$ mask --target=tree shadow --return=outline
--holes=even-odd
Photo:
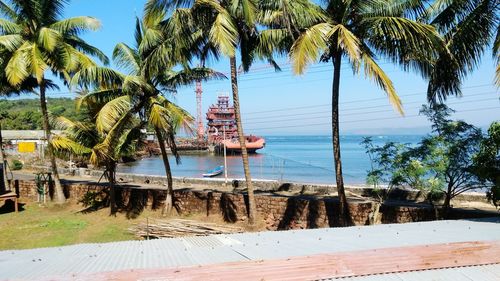
[[[329,227],[339,227],[340,225],[340,215],[339,217],[340,212],[339,208],[340,206],[339,202],[337,199],[327,198],[329,199],[324,199],[325,208]]]
[[[162,201],[164,201],[165,200],[167,191],[163,191],[163,192],[159,190],[151,190],[151,194],[152,200],[151,209],[154,210],[158,210],[161,206]],[[175,207],[175,204],[174,205]]]
[[[313,228],[318,228],[318,224],[317,222],[319,215],[320,204],[319,200],[317,200],[313,199],[315,200],[310,200],[308,203],[308,208],[307,223],[307,227],[308,229]]]
[[[143,212],[147,205],[148,197],[148,190],[134,189],[130,189],[130,193],[128,203],[126,207],[126,215],[127,219],[134,219],[136,218]]]
[[[86,214],[98,211],[105,208],[109,207],[109,198],[110,198],[108,189],[100,189],[88,187],[86,192],[83,196],[83,198],[79,200],[79,203],[86,207],[86,208],[78,212],[81,213]]]
[[[235,223],[237,220],[237,206],[232,200],[226,193],[222,193],[220,199],[219,206],[222,213],[223,218],[225,222]]]
[[[295,223],[299,220],[303,213],[305,209],[307,204],[307,200],[298,200],[295,198],[288,198],[286,208],[281,220],[278,225],[278,230],[287,230],[294,227]]]

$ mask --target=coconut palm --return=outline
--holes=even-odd
[[[4,16],[0,20],[0,46],[9,53],[5,67],[6,80],[13,86],[18,87],[29,79],[36,78],[37,85],[43,119],[43,125],[48,143],[48,147],[55,186],[56,201],[60,203],[65,201],[65,199],[57,170],[56,162],[51,143],[52,138],[46,101],[46,93],[48,86],[46,82],[46,70],[63,77],[67,81],[71,74],[83,66],[93,65],[94,63],[86,54],[97,56],[101,61],[107,62],[106,56],[96,48],[87,44],[79,35],[85,31],[99,29],[100,21],[90,17],[77,17],[65,19],[60,18],[67,0],[11,0],[10,2],[0,1],[0,13]]]
[[[145,125],[136,119],[134,119],[121,129],[120,134],[113,146],[113,150],[108,150],[105,144],[107,135],[113,128],[108,131],[97,130],[95,119],[103,104],[88,101],[80,101],[79,106],[85,105],[85,120],[81,121],[74,121],[68,118],[62,117],[55,118],[56,126],[64,131],[62,133],[53,137],[52,144],[57,153],[66,153],[84,157],[97,167],[104,167],[104,173],[109,185],[109,196],[110,210],[111,214],[115,214],[118,208],[117,204],[115,187],[116,183],[116,167],[118,162],[122,157],[133,155],[141,140],[141,130]]]
[[[420,1],[409,0],[405,1],[388,0],[352,1],[331,0],[325,2],[324,11],[329,19],[309,27],[302,31],[290,50],[290,55],[295,73],[300,74],[304,73],[308,65],[316,61],[321,54],[321,62],[332,62],[333,70],[332,99],[332,132],[333,152],[337,187],[340,204],[340,218],[343,225],[349,224],[350,217],[344,187],[340,147],[339,128],[339,103],[341,68],[342,59],[346,59],[356,74],[363,68],[365,76],[374,81],[387,95],[390,102],[399,113],[403,113],[402,105],[391,80],[376,61],[378,55],[385,57],[395,63],[400,64],[406,69],[414,67],[413,63],[420,55],[435,56],[436,50],[442,43],[434,27],[408,19],[413,15],[417,14],[425,8]]]
[[[96,68],[92,71],[84,71],[75,75],[80,82],[89,80],[98,81],[99,87],[93,92],[85,96],[82,100],[94,100],[92,101],[106,100],[107,104],[101,108],[96,121],[101,130],[113,126],[116,122],[120,122],[120,118],[128,114],[135,115],[146,124],[154,128],[160,148],[167,177],[167,193],[163,213],[169,213],[173,206],[173,180],[166,145],[167,143],[178,164],[180,159],[175,143],[175,134],[180,129],[190,132],[193,118],[184,110],[168,100],[168,94],[176,91],[177,87],[190,84],[197,80],[204,80],[218,78],[224,78],[224,76],[207,68],[190,68],[186,66],[181,71],[174,71],[171,67],[183,62],[175,52],[174,42],[178,37],[169,37],[159,29],[159,24],[165,15],[160,13],[156,20],[141,21],[137,18],[135,32],[136,46],[132,47],[124,43],[117,44],[113,53],[113,59],[118,66],[129,73],[123,74],[116,71]],[[111,76],[112,85],[103,86],[99,81],[103,79],[109,81]],[[99,76],[101,71],[104,76]],[[124,118],[123,122],[127,122]]]
[[[500,31],[499,27],[500,19],[500,0],[456,0],[452,1],[442,0],[436,0],[426,9],[425,19],[437,29],[443,36],[451,56],[446,53],[442,54],[435,60],[429,62],[424,68],[430,69],[427,74],[429,80],[428,95],[428,100],[433,103],[439,101],[443,102],[450,95],[461,95],[461,84],[463,79],[478,66],[481,58],[493,41],[492,55],[497,62],[495,84],[500,88]]]
[[[184,22],[194,23],[196,29],[192,32],[201,36],[200,42],[206,44],[202,47],[194,48],[193,52],[198,55],[203,54],[203,50],[210,50],[216,54],[220,53],[229,58],[231,74],[231,84],[238,135],[240,146],[249,201],[249,224],[254,224],[256,215],[255,201],[244,134],[241,117],[238,87],[238,72],[236,54],[238,50],[241,61],[242,70],[246,72],[256,58],[266,59],[274,64],[269,53],[258,53],[259,50],[266,50],[266,48],[258,48],[258,32],[257,28],[258,6],[258,1],[254,0],[189,0],[170,1],[160,0],[149,0],[146,5],[146,18],[161,11],[165,11],[173,8],[188,7],[190,9],[181,9]],[[205,57],[201,56],[200,60],[204,63]]]

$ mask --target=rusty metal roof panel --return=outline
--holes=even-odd
[[[324,280],[361,281],[420,281],[424,280],[443,281],[496,281],[500,280],[500,264],[494,264],[492,265],[485,265],[466,267],[462,267],[439,269],[416,271],[395,273],[370,275],[364,276],[327,279],[321,279]]]
[[[325,253],[332,253],[392,247],[397,247],[454,242],[500,240],[500,219],[496,219],[485,221],[440,221],[403,224],[395,224],[341,228],[331,228],[253,233],[230,234],[228,236],[242,243],[232,247],[251,259],[264,259]]]

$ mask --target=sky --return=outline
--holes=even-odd
[[[305,74],[300,76],[293,75],[287,56],[276,59],[284,70],[277,73],[263,62],[256,62],[248,74],[242,74],[239,78],[239,83],[242,117],[246,134],[271,135],[295,134],[299,135],[318,134],[325,135],[330,133],[331,128],[330,123],[332,71],[332,65],[327,63],[311,65]],[[424,117],[418,115],[419,109],[426,101],[426,83],[418,74],[404,72],[382,58],[378,62],[392,80],[404,106],[405,116],[399,115],[390,105],[384,93],[373,82],[366,79],[362,74],[354,76],[349,66],[344,61],[342,69],[340,101],[340,130],[344,134],[419,134],[429,130],[430,125]],[[115,44],[122,42],[133,45],[133,34],[136,16],[141,16],[145,0],[73,0],[67,8],[64,17],[87,15],[98,18],[102,23],[101,30],[83,35],[89,43],[101,49],[110,57]],[[485,128],[494,120],[500,120],[500,91],[493,85],[495,65],[490,52],[484,55],[481,66],[473,72],[463,84],[463,97],[449,97],[448,105],[456,110],[454,117]],[[218,95],[231,95],[230,80],[203,82],[203,114],[207,111],[209,105],[215,103]],[[195,116],[196,108],[194,85],[180,88],[173,98],[175,102]],[[222,73],[229,74],[229,59],[222,59],[217,62],[211,62],[209,66]],[[51,97],[73,97],[63,88],[57,93],[51,93]]]

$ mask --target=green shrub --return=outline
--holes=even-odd
[[[23,163],[21,161],[17,160],[12,160],[12,170],[21,170],[23,167]]]

